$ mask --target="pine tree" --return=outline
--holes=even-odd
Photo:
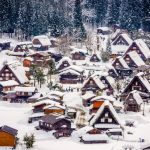
[[[8,32],[10,22],[9,17],[9,7],[10,5],[8,0],[0,0],[0,17],[1,15],[0,20],[0,31],[1,33],[6,32]]]
[[[142,0],[142,7],[143,5],[142,10],[142,27],[144,31],[150,31],[150,24],[149,26],[150,22],[149,20],[150,16],[150,1],[148,0]]]
[[[75,0],[74,16],[74,25],[75,33],[77,36],[77,38],[81,40],[81,39],[85,39],[86,37],[86,33],[82,20],[82,13],[81,4],[80,0]]]

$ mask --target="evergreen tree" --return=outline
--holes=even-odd
[[[120,1],[118,0],[108,0],[107,8],[106,19],[106,25],[109,26],[113,25],[118,23],[119,15]]]
[[[0,18],[0,29],[1,33],[6,32],[8,32],[10,22],[9,17],[9,12],[8,14],[9,10],[9,7],[10,5],[8,0],[0,0],[0,13],[1,17]]]
[[[81,4],[80,0],[75,0],[74,16],[74,28],[78,39],[86,38],[86,33],[82,20],[82,13]]]
[[[150,31],[150,24],[149,26],[150,22],[149,20],[150,16],[150,1],[148,0],[142,0],[142,27],[144,31]]]
[[[23,139],[23,140],[25,144],[27,149],[32,148],[34,143],[35,143],[35,138],[34,134],[32,134],[29,136],[26,134]]]

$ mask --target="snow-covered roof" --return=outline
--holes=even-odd
[[[35,92],[36,90],[36,88],[34,87],[25,87],[17,86],[19,87],[15,87],[14,90],[14,91],[19,92]]]
[[[96,96],[95,95],[94,93],[89,91],[90,92],[85,92],[87,93],[81,96],[83,100],[84,99],[85,100]]]
[[[0,81],[0,85],[2,85],[3,87],[12,86],[16,86],[20,84],[16,81],[12,80],[7,80],[9,81]]]
[[[108,128],[112,128],[119,127],[120,126],[121,128],[122,124],[120,120],[118,115],[112,105],[109,101],[105,101],[98,110],[94,117],[91,119],[90,124],[90,125],[94,125],[94,124],[102,113],[103,113],[105,107],[108,107],[112,114],[116,120],[116,123],[117,121],[119,125],[113,124],[107,124],[109,125],[105,124],[106,125],[102,124],[96,124],[96,126],[94,127],[101,126],[101,128],[107,128],[107,126],[111,126]]]
[[[131,92],[130,92],[127,98],[126,98],[127,100],[130,95],[131,94],[132,94],[134,99],[137,103],[139,105],[143,103],[142,97],[141,97],[139,92],[135,90]]]
[[[23,66],[20,62],[14,61],[15,62],[7,63],[7,64],[9,68],[10,68],[17,78],[21,84],[23,84],[29,81],[26,75],[25,67],[23,67]]]
[[[17,45],[32,45],[32,42],[30,41],[22,41],[24,42],[19,42],[15,44]]]
[[[130,57],[137,66],[140,66],[145,65],[144,61],[142,59],[136,51],[133,51],[126,54],[130,56]]]
[[[133,40],[130,38],[128,34],[124,33],[122,34],[121,34],[111,43],[114,44],[118,39],[119,37],[120,39],[120,35],[128,44],[128,46],[132,44]]]
[[[83,86],[83,87],[87,84],[90,79],[93,79],[97,85],[100,89],[104,89],[105,87],[105,86],[102,82],[98,76],[94,76],[93,78],[91,75],[91,77],[84,81]]]
[[[66,107],[61,105],[57,103],[53,105],[51,105],[45,106],[44,109],[61,109],[65,110],[66,108]]]
[[[81,52],[79,53],[87,54],[87,50],[85,49],[80,49],[72,46],[69,48],[73,49],[71,52],[71,54],[77,53]]]
[[[118,59],[121,64],[123,67],[123,68],[127,68],[128,70],[129,67],[126,62],[123,58],[124,57],[119,56]]]
[[[108,27],[100,27],[96,28],[104,31],[110,31],[110,28]]]
[[[58,74],[61,75],[67,74],[65,75],[70,74],[80,76],[80,73],[76,71],[71,69],[66,69],[68,70],[60,71],[62,72]]]
[[[108,136],[105,134],[87,134],[89,133],[85,134],[82,136],[82,139],[85,141],[107,141],[108,143],[109,139]]]
[[[64,96],[65,93],[60,91],[51,91],[51,92],[47,94],[49,95],[55,95],[60,97]]]
[[[91,101],[105,100],[108,101],[113,102],[117,100],[114,98],[115,97],[104,95],[100,96],[98,96],[94,97]]]
[[[134,41],[140,49],[146,58],[149,58],[150,56],[150,50],[146,44],[142,39],[138,39]]]
[[[147,80],[145,76],[144,78],[144,73],[142,72],[141,72],[136,75],[140,80],[146,88],[148,91],[149,93],[150,91],[150,84],[148,80]]]
[[[44,104],[48,105],[52,105],[59,104],[58,102],[51,100],[47,99],[49,100],[46,99],[46,100],[39,101],[35,103],[32,105],[33,107],[38,106]]]
[[[60,72],[64,71],[69,69],[74,70],[81,73],[85,70],[81,67],[76,65],[72,65],[68,67],[61,70]]]
[[[51,45],[50,38],[49,40],[48,36],[44,35],[38,35],[40,36],[35,36],[32,41],[33,43],[33,40],[38,39],[40,42],[42,46],[50,46]],[[37,45],[35,44],[34,44],[35,46]]]
[[[1,44],[6,43],[11,43],[11,40],[5,39],[0,38],[0,43],[3,43]]]
[[[58,69],[63,62],[66,61],[70,64],[70,66],[73,64],[71,59],[70,58],[65,56],[65,57],[62,58],[59,62],[56,67]]]
[[[37,99],[41,97],[41,93],[35,93],[34,95],[28,98],[29,101],[33,99]]]

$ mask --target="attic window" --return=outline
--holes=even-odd
[[[112,123],[112,118],[109,118],[108,121],[110,123]]]
[[[102,117],[101,122],[105,122],[105,119],[103,118]]]
[[[108,117],[108,113],[105,113],[105,117]]]

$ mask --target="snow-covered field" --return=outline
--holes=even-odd
[[[101,149],[108,150],[121,150],[123,145],[132,145],[136,147],[136,149],[139,149],[140,145],[139,138],[143,138],[147,141],[145,142],[150,142],[150,134],[148,134],[150,126],[150,121],[149,106],[147,106],[146,111],[146,115],[144,116],[143,117],[142,112],[135,114],[136,113],[123,114],[119,114],[122,119],[122,122],[123,121],[127,119],[131,119],[135,121],[136,123],[136,127],[126,127],[125,130],[125,140],[127,141],[119,141],[111,140],[110,143],[106,144],[93,144],[89,145],[83,144],[81,143],[73,137],[65,138],[61,138],[58,140],[53,137],[50,132],[41,131],[37,131],[34,127],[38,125],[38,121],[32,124],[28,124],[28,118],[31,114],[32,113],[31,108],[32,110],[31,104],[15,104],[7,102],[0,102],[0,121],[1,125],[7,124],[6,125],[16,128],[17,130],[18,128],[18,136],[20,140],[20,144],[17,146],[17,150],[23,150],[25,149],[23,145],[22,144],[22,140],[23,136],[27,133],[34,133],[36,138],[36,141],[33,150],[57,150],[61,148],[68,150],[72,149],[73,150],[90,150],[92,149],[97,150]],[[77,97],[77,93],[76,92],[68,94],[68,101],[76,101]],[[133,135],[127,135],[126,132],[129,131],[133,133]]]

